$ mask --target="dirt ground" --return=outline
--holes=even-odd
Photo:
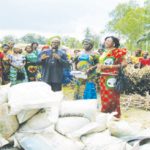
[[[150,128],[150,111],[143,110],[134,108],[129,108],[121,107],[122,115],[121,119],[124,120],[125,120],[132,123],[138,123],[142,124],[142,127],[145,128]],[[74,89],[69,87],[64,87],[63,89],[64,95],[64,99],[67,100],[73,100],[73,93]]]
[[[122,110],[122,119],[125,120],[129,122],[137,123],[141,123],[143,128],[150,128],[150,111],[143,110],[134,108],[130,108],[127,110],[126,111],[123,107],[121,110]]]

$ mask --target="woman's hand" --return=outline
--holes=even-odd
[[[97,68],[97,64],[96,66],[93,66],[86,70],[87,75],[88,74],[93,71]]]
[[[101,64],[98,64],[97,67],[98,70],[108,69],[109,67],[109,66]]]

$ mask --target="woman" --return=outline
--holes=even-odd
[[[83,46],[84,50],[80,53],[78,55],[75,59],[74,62],[75,62],[75,66],[76,70],[86,73],[87,73],[88,76],[87,79],[80,78],[76,78],[76,84],[74,96],[74,99],[95,99],[97,98],[96,91],[95,79],[94,77],[96,73],[96,72],[91,69],[93,66],[97,65],[99,59],[99,55],[94,53],[93,49],[94,43],[91,39],[85,39],[82,44],[83,44]]]
[[[125,56],[127,52],[126,53],[126,49],[121,49],[117,48],[120,46],[119,40],[116,37],[112,36],[110,36],[105,38],[105,47],[106,49],[103,54],[100,58],[100,64],[99,64],[97,69],[100,70],[101,74],[100,81],[100,91],[102,108],[101,109],[102,112],[110,113],[115,111],[115,112],[119,113],[115,116],[119,119],[121,114],[120,109],[120,93],[119,93],[114,89],[116,80],[116,77],[120,68],[121,67],[125,67],[127,63],[126,64]]]
[[[31,45],[31,47],[34,53],[35,52],[37,56],[40,52],[38,48],[39,44],[37,42],[33,42]]]
[[[3,72],[3,68],[2,61],[4,56],[3,52],[0,52],[0,86],[2,84],[2,80]]]
[[[26,65],[25,66],[29,82],[34,81],[36,81],[36,77],[38,69],[37,63],[38,61],[38,56],[33,50],[31,47],[32,46],[26,46],[25,51],[27,52],[26,57]]]
[[[133,64],[134,64],[134,68],[139,68],[140,59],[142,58],[142,51],[143,50],[139,49],[135,51],[135,56],[131,56],[130,60],[132,65]]]
[[[142,68],[146,66],[150,66],[150,60],[149,56],[148,58],[149,54],[148,52],[144,52],[143,54],[143,58],[141,58],[139,59],[140,63],[139,64],[140,68]]]
[[[28,80],[25,68],[25,57],[21,54],[19,54],[20,50],[19,48],[14,48],[13,51],[13,55],[10,55],[10,77],[11,85],[13,85],[24,82],[27,82]]]
[[[3,84],[6,84],[10,82],[9,75],[10,65],[9,61],[9,57],[8,52],[10,48],[9,47],[7,44],[3,44],[2,47],[2,48],[4,55],[2,62],[3,66]]]

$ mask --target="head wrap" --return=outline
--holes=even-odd
[[[94,41],[92,39],[88,38],[87,38],[83,40],[82,44],[86,43],[90,44],[93,49],[94,43]]]
[[[42,47],[42,50],[49,49],[49,47],[50,46],[46,45]]]

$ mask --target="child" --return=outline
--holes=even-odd
[[[26,63],[25,67],[27,72],[29,82],[30,81],[36,81],[36,77],[38,69],[37,63],[38,59],[37,53],[34,52],[31,46],[26,46],[25,51],[27,52],[26,57]]]
[[[10,77],[11,85],[14,85],[19,83],[26,82],[28,81],[27,74],[25,68],[25,58],[22,54],[18,53],[20,52],[20,49],[19,48],[15,48],[13,49],[13,53],[14,54],[10,55],[10,66],[11,64],[10,69]]]

